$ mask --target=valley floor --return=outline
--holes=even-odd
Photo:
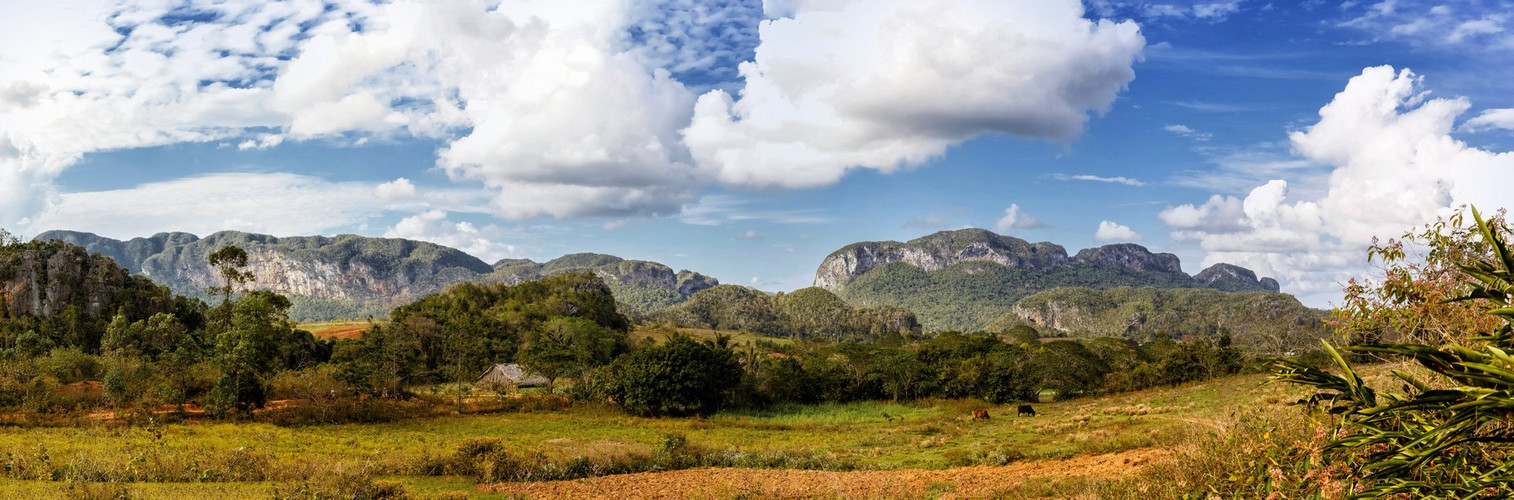
[[[48,428],[0,427],[0,491],[0,497],[95,496],[93,487],[157,498],[258,497],[317,486],[333,473],[356,473],[394,482],[418,497],[465,494],[475,498],[522,496],[562,499],[586,496],[653,497],[972,497],[997,492],[1012,496],[1057,497],[1089,481],[1126,479],[1143,465],[1159,461],[1193,437],[1224,432],[1237,413],[1275,407],[1278,412],[1299,410],[1285,404],[1299,398],[1297,388],[1268,383],[1264,375],[1244,375],[1178,387],[1036,405],[1037,417],[1015,417],[1015,405],[995,406],[976,401],[872,402],[779,407],[770,410],[726,412],[707,419],[654,419],[629,417],[612,408],[575,407],[560,411],[451,416],[389,423],[280,427],[264,424],[205,423],[142,427],[112,425]],[[472,478],[446,475],[427,465],[445,459],[476,438],[496,439],[508,453],[558,463],[652,454],[673,435],[692,448],[715,454],[770,457],[766,462],[816,470],[705,468],[552,482],[475,484]],[[973,409],[986,409],[992,418],[983,422],[970,419]],[[225,468],[244,468],[244,473],[226,475]]]

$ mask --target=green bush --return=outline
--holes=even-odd
[[[721,346],[696,342],[681,335],[662,345],[646,347],[621,357],[611,367],[612,376],[609,391],[610,397],[630,413],[643,416],[668,416],[707,415],[719,410],[742,377],[742,368],[731,349]]]

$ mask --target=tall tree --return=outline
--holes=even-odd
[[[227,328],[216,337],[216,362],[223,374],[212,394],[214,402],[223,408],[247,412],[266,403],[265,381],[278,367],[281,340],[292,337],[293,328],[286,313],[291,304],[284,296],[266,291],[258,290],[247,294],[230,304]]]
[[[223,305],[229,302],[231,296],[235,291],[235,286],[244,284],[254,277],[251,272],[241,270],[248,265],[248,254],[238,246],[232,245],[217,250],[208,256],[209,264],[216,269],[223,282],[221,287],[210,289],[210,293],[220,293],[223,297]]]

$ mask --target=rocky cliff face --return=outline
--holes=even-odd
[[[872,270],[894,262],[901,262],[928,272],[937,271],[963,262],[990,262],[1010,268],[1044,273],[1058,269],[1081,268],[1153,275],[1165,282],[1185,286],[1214,288],[1229,291],[1278,291],[1276,281],[1266,278],[1258,280],[1253,271],[1227,264],[1219,264],[1199,274],[1203,279],[1192,278],[1182,271],[1179,257],[1169,253],[1153,253],[1138,244],[1116,244],[1082,250],[1070,259],[1062,246],[1047,242],[1033,243],[981,229],[964,229],[940,232],[903,243],[891,241],[854,243],[830,254],[820,265],[814,281],[815,286],[838,293],[854,279]]]
[[[695,293],[719,285],[718,279],[685,269],[675,272],[671,267],[655,262],[625,259],[612,255],[579,253],[568,255],[543,263],[520,259],[503,260],[495,264],[495,271],[487,277],[488,281],[513,284],[569,272],[593,272],[607,284],[623,307],[632,312],[646,312],[683,302]]]
[[[1081,250],[1074,258],[1076,261],[1093,264],[1103,264],[1131,269],[1136,271],[1178,274],[1182,273],[1180,260],[1176,255],[1169,253],[1154,254],[1141,245],[1127,243],[1108,245],[1101,247]]]
[[[128,270],[159,282],[182,294],[203,296],[206,289],[220,284],[208,261],[208,254],[231,244],[248,251],[248,269],[255,277],[247,286],[293,296],[297,306],[291,314],[306,319],[321,319],[321,315],[349,315],[353,311],[379,312],[459,282],[515,283],[568,272],[589,271],[600,275],[616,292],[651,289],[664,291],[672,302],[719,283],[712,278],[688,271],[677,273],[665,265],[598,254],[574,254],[540,264],[524,259],[505,259],[492,266],[459,250],[426,242],[347,235],[332,237],[281,237],[231,231],[218,232],[202,239],[189,233],[162,233],[149,237],[121,241],[81,232],[52,231],[36,236],[39,241],[55,240],[73,244],[111,259]],[[303,310],[301,305],[317,301],[321,310]]]
[[[1204,287],[1217,289],[1225,291],[1249,291],[1259,288],[1263,291],[1277,293],[1280,289],[1278,282],[1271,278],[1264,278],[1258,279],[1255,273],[1249,269],[1229,264],[1221,263],[1208,267],[1193,277],[1199,283]]]
[[[1033,244],[1017,238],[999,235],[979,228],[940,232],[904,243],[891,241],[854,243],[830,254],[821,264],[813,285],[837,293],[853,279],[875,268],[894,262],[902,262],[929,272],[960,263],[976,261],[991,262],[1011,268],[1044,271],[1066,265],[1069,260],[1065,249],[1059,245],[1043,242]]]
[[[419,295],[492,271],[490,266],[460,251],[429,243],[398,239],[368,238],[354,235],[281,238],[258,234],[224,231],[202,238],[186,233],[161,233],[148,238],[137,238],[123,242],[85,233],[52,230],[38,236],[36,240],[56,240],[78,245],[112,259],[129,270],[166,285],[180,293],[200,295],[206,289],[219,284],[215,273],[208,263],[208,253],[235,244],[248,252],[248,268],[254,278],[247,286],[290,295],[327,299],[366,300]]]
[[[82,313],[96,316],[113,313],[114,302],[118,294],[130,288],[152,288],[151,284],[140,279],[133,279],[126,270],[121,268],[108,258],[91,254],[81,247],[59,243],[32,242],[0,249],[0,309],[12,316],[58,317],[71,305]]]

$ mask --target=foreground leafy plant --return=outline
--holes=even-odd
[[[1473,259],[1459,266],[1467,292],[1446,302],[1481,303],[1485,313],[1502,323],[1488,332],[1438,346],[1415,343],[1378,343],[1353,345],[1340,348],[1324,345],[1341,372],[1334,374],[1292,361],[1278,361],[1275,378],[1319,390],[1309,399],[1343,418],[1337,437],[1323,449],[1328,458],[1353,466],[1359,478],[1354,497],[1402,495],[1418,498],[1472,498],[1509,495],[1514,486],[1514,428],[1514,358],[1509,354],[1514,348],[1514,253],[1503,240],[1503,224],[1490,224],[1473,208],[1477,232],[1471,235],[1491,249],[1491,259]],[[1403,395],[1368,386],[1340,351],[1370,354],[1412,361],[1431,371],[1434,377],[1421,377],[1396,369],[1391,374],[1403,384]]]

